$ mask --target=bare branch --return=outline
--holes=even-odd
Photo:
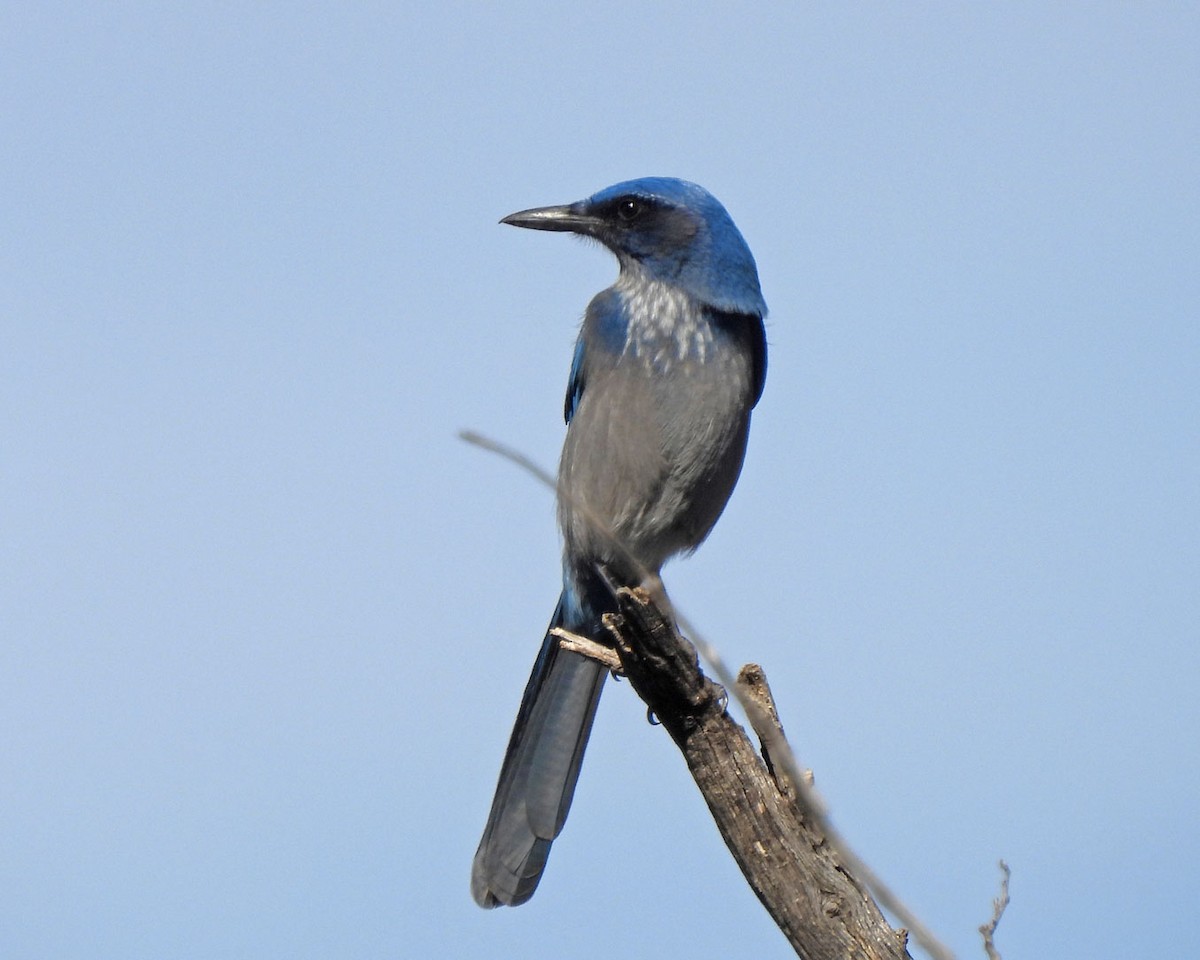
[[[779,789],[741,728],[724,710],[725,692],[701,673],[694,647],[678,635],[670,621],[643,590],[620,589],[617,595],[619,614],[605,618],[631,685],[676,742],[730,851],[753,890],[797,952],[807,960],[910,960],[903,933],[893,930],[804,808]]]
[[[894,916],[933,960],[953,960],[954,955],[870,867],[852,849],[828,819],[823,805],[810,786],[778,724],[773,722],[759,705],[743,695],[717,652],[682,615],[675,611],[675,617],[680,629],[688,635],[710,665],[722,684],[733,691],[755,730],[763,740],[763,748],[795,787],[796,801],[819,835],[836,851],[845,871],[866,887],[882,907]]]
[[[776,718],[773,722],[768,708],[749,696],[733,678],[716,649],[672,606],[657,575],[643,566],[586,505],[571,500],[573,508],[607,539],[619,557],[642,577],[643,604],[650,607],[672,637],[692,649],[670,626],[671,619],[689,636],[722,685],[735,696],[761,740],[763,753],[772,767],[771,784],[778,797],[792,807],[795,819],[802,822],[811,845],[819,847],[877,916],[879,910],[864,891],[868,889],[882,907],[890,912],[934,960],[953,960],[953,955],[852,850],[830,823],[811,785],[811,776],[802,772]],[[510,460],[556,491],[559,497],[569,496],[548,473],[522,453],[472,431],[460,431],[461,439]],[[789,896],[798,900],[826,888],[792,887]],[[880,919],[899,945],[901,957],[909,956],[904,948],[906,932],[895,933]],[[617,646],[627,673],[631,667],[625,649],[632,651],[634,645]],[[888,957],[891,953],[842,953],[838,957]],[[641,690],[637,691],[661,720],[664,715]],[[700,672],[691,650],[691,663],[703,683],[713,686]],[[628,621],[627,600],[619,600],[623,618]],[[732,724],[724,713],[724,699],[718,696],[719,714]],[[734,770],[745,762],[739,753],[735,763],[727,749]],[[788,791],[775,786],[781,778],[792,785]],[[826,953],[802,953],[809,960],[817,960]],[[718,818],[718,826],[733,851],[726,830]],[[842,905],[827,906],[837,916]],[[642,675],[652,685],[652,671]],[[621,590],[620,595],[633,596],[630,590]],[[748,746],[744,733],[733,724]],[[620,636],[616,623],[609,626]],[[717,812],[710,801],[710,808],[717,819]],[[701,782],[694,767],[693,775]]]
[[[798,791],[785,771],[777,769],[770,752],[770,745],[776,737],[786,739],[770,687],[763,669],[758,664],[745,664],[739,672],[736,683],[740,693],[739,702],[744,698],[755,704],[759,709],[748,714],[748,718],[760,741],[760,753],[778,789],[793,802],[798,801]],[[811,769],[800,772],[801,780],[815,797],[814,778]],[[768,727],[761,726],[764,718],[770,723]]]
[[[978,928],[983,938],[985,950],[989,960],[1001,960],[1001,956],[994,943],[994,935],[1000,920],[1010,902],[1009,891],[1010,869],[1004,860],[1000,860],[999,865],[1002,875],[1000,893],[993,901],[993,912],[991,920]]]
[[[602,664],[612,672],[620,673],[622,669],[621,661],[616,651],[612,648],[599,643],[589,638],[566,630],[560,627],[554,627],[548,631],[559,640],[561,649],[579,654]]]

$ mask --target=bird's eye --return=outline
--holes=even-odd
[[[642,211],[643,207],[642,203],[636,198],[625,198],[618,203],[617,208],[617,215],[620,220],[627,223],[632,221],[637,218]]]

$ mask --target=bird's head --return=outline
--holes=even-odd
[[[509,215],[500,222],[525,228],[574,233],[599,240],[617,255],[623,272],[640,271],[651,279],[673,285],[718,310],[763,316],[767,313],[759,285],[755,261],[746,243],[724,207],[701,186],[674,178],[650,177],[617,183],[583,200],[568,205],[534,208]]]

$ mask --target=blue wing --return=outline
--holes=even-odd
[[[566,423],[570,424],[583,392],[585,381],[583,372],[584,360],[584,339],[582,331],[576,343],[570,371],[564,407],[564,416]]]
[[[765,325],[760,315],[759,316],[752,318],[748,326],[748,343],[751,351],[753,375],[753,389],[754,405],[760,399],[764,388],[767,365],[767,345]]]

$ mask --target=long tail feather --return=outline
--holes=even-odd
[[[542,875],[552,842],[562,829],[571,802],[606,673],[602,664],[560,649],[557,639],[548,632],[530,677],[504,759],[489,818],[473,864],[471,888],[475,901],[485,907],[522,904],[532,896]],[[564,624],[564,601],[560,599],[550,629]]]

